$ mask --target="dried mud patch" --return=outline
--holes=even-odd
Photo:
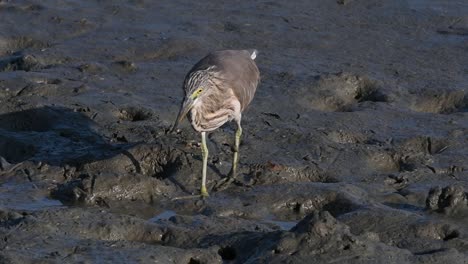
[[[10,54],[18,53],[23,51],[27,49],[39,49],[46,48],[50,46],[50,44],[41,40],[37,39],[27,36],[18,36],[16,37],[4,39],[0,42],[0,56]]]
[[[70,180],[58,186],[51,191],[51,196],[68,205],[97,205],[106,208],[114,208],[119,205],[118,201],[136,201],[149,204],[153,202],[158,197],[168,196],[169,193],[176,192],[176,188],[164,182],[157,179],[145,177],[141,175],[137,174],[116,175],[111,173],[106,174],[92,175],[81,174],[77,179]]]
[[[211,235],[204,234],[196,236],[191,233],[200,234],[200,227],[196,227],[185,237],[183,229],[187,232],[189,227],[194,225],[193,219],[184,217],[180,218],[173,217],[170,221],[177,225],[180,229],[171,229],[173,233],[167,236],[170,245],[190,247],[196,246],[198,240],[190,237],[201,237],[198,243],[203,247],[216,246],[218,253],[223,260],[238,263],[255,263],[261,260],[269,262],[281,262],[285,260],[301,263],[313,257],[320,262],[326,262],[327,259],[336,258],[336,253],[342,258],[352,257],[358,254],[369,253],[373,259],[380,255],[373,250],[383,247],[387,249],[391,248],[380,243],[377,237],[369,235],[357,236],[352,234],[347,226],[339,222],[329,213],[325,211],[314,211],[305,217],[289,231],[272,231],[261,227],[251,230],[245,220],[238,223],[243,223],[245,227],[236,231],[224,232],[219,230]],[[394,255],[389,251],[381,250],[387,254]],[[180,224],[189,226],[181,229]],[[213,227],[220,229],[218,225]],[[181,238],[186,237],[185,242]]]
[[[17,12],[24,12],[39,11],[45,9],[45,6],[38,4],[31,4],[27,3],[23,4],[11,3],[7,3],[0,5],[0,10],[4,11]]]
[[[153,114],[150,111],[143,108],[134,107],[132,106],[128,106],[130,107],[121,108],[118,116],[120,120],[126,121],[130,121],[134,122],[139,121],[143,121],[151,118]]]
[[[102,74],[103,73],[107,71],[108,71],[108,67],[100,63],[94,62],[89,62],[80,65],[76,67],[80,72],[89,74],[94,75]]]
[[[0,72],[19,71],[30,71],[37,70],[43,68],[43,67],[37,58],[32,55],[14,55],[12,56],[6,57],[0,59]]]
[[[445,114],[449,114],[457,112],[465,112],[468,107],[468,98],[464,90],[455,90],[433,89],[425,89],[414,93],[412,97],[412,102],[410,105],[410,109],[417,112],[432,113]]]
[[[162,145],[157,144],[155,145],[138,145],[128,151],[128,157],[133,157],[132,159],[138,163],[133,165],[135,165],[136,172],[140,173],[144,175],[160,179],[165,179],[171,177],[180,169],[188,164],[187,158],[183,152],[177,149],[167,148]]]
[[[196,214],[203,214],[206,219],[198,222],[210,223],[212,217],[223,219],[231,224],[225,225],[226,231],[233,228],[232,224],[236,221],[246,221],[253,225],[251,231],[260,231],[265,230],[265,225],[272,230],[288,230],[306,215],[317,210],[326,210],[336,217],[359,209],[367,204],[366,195],[363,191],[354,186],[338,184],[306,183],[295,184],[291,183],[285,183],[278,185],[258,186],[246,188],[233,188],[220,192],[212,192],[210,197],[202,201],[198,201],[191,199],[175,199],[170,209],[187,215],[184,219],[188,221],[174,223],[179,226],[183,223],[194,223],[188,215]],[[212,227],[216,229],[221,227]]]
[[[2,250],[1,256],[10,260],[33,262],[37,259],[44,258],[77,261],[87,261],[99,259],[114,262],[129,261],[139,259],[144,262],[151,262],[156,258],[162,262],[175,261],[179,263],[189,263],[190,259],[197,259],[205,263],[219,263],[221,258],[217,253],[216,249],[185,249],[167,248],[162,246],[164,236],[168,232],[164,226],[148,222],[136,217],[114,214],[101,210],[90,208],[79,208],[56,210],[45,212],[19,214],[12,211],[0,210],[0,232],[6,239],[2,243],[6,241],[16,247]],[[122,250],[127,251],[125,257],[119,256],[118,259],[111,256],[121,254]],[[17,236],[10,236],[7,231],[13,228],[16,232]],[[26,254],[27,250],[37,250],[43,253]],[[42,237],[47,233],[47,241]],[[98,250],[100,254],[96,255],[94,250]],[[63,239],[68,237],[64,245]],[[67,219],[73,219],[72,223]]]
[[[426,209],[449,215],[455,216],[458,215],[468,215],[468,194],[462,186],[453,185],[442,188],[440,187],[434,187],[429,191],[428,196],[426,200]]]
[[[306,196],[305,195],[292,198],[287,198],[280,202],[275,203],[273,206],[274,210],[273,213],[278,216],[279,219],[295,220],[300,219],[311,212],[323,210],[330,212],[333,216],[337,217],[337,216],[351,212],[362,206],[355,200],[343,193],[338,193],[333,191],[331,192],[327,192],[321,195],[317,194]]]
[[[165,148],[160,145],[149,145],[141,144],[127,149],[123,149],[120,153],[116,153],[113,157],[86,163],[77,167],[70,179],[66,182],[57,186],[52,192],[53,197],[68,203],[109,204],[114,200],[137,200],[149,203],[159,196],[169,196],[177,192],[180,187],[173,179],[174,175],[188,163],[183,153],[175,149],[169,149]]]
[[[445,25],[440,27],[436,32],[443,35],[468,36],[468,19],[464,16],[459,16],[461,17],[452,18],[452,19],[448,24],[450,25]]]
[[[396,246],[400,248],[409,250],[416,255],[429,248],[444,248],[450,245],[458,250],[463,250],[464,245],[466,238],[462,235],[464,228],[447,222],[443,220],[428,220],[419,213],[405,212],[395,209],[389,210],[379,207],[358,210],[338,217],[338,219],[350,227],[353,234],[362,234],[371,232],[377,234],[381,241],[389,246]],[[465,241],[460,243],[460,240]]]
[[[461,237],[461,231],[456,227],[450,224],[442,222],[424,221],[413,225],[412,227],[415,237],[419,239],[429,239],[437,241],[447,241]]]
[[[391,173],[398,172],[402,170],[402,163],[400,155],[391,150],[385,151],[387,150],[378,150],[376,151],[372,151],[367,154],[367,162],[369,167],[372,168],[381,173]]]
[[[115,62],[114,61],[114,65],[120,70],[124,72],[131,73],[136,72],[138,68],[136,64],[137,63],[131,62],[133,61],[124,60],[120,60]]]
[[[414,171],[420,169],[428,170],[433,173],[441,173],[440,169],[436,167],[441,165],[438,164],[439,156],[451,146],[452,146],[453,142],[451,138],[424,136],[417,136],[395,141],[395,148],[389,153],[393,153],[394,160],[397,161],[400,171]]]
[[[197,40],[190,38],[172,37],[174,38],[164,39],[159,45],[159,46],[143,54],[142,57],[145,60],[175,60],[181,56],[185,56],[190,53],[201,49],[203,45]]]
[[[236,216],[251,219],[266,219],[271,218],[283,221],[296,221],[301,219],[307,214],[315,210],[327,210],[336,216],[350,212],[359,208],[365,204],[363,200],[365,195],[359,188],[343,185],[339,183],[285,183],[278,185],[256,186],[251,189],[242,191],[233,191],[217,195],[218,199],[224,199],[218,202],[209,201],[206,210],[212,214],[222,216]],[[227,197],[231,197],[233,194],[236,198],[230,208],[225,208],[223,202]]]
[[[299,103],[304,107],[322,111],[337,112],[343,112],[352,111],[358,103],[367,101],[376,102],[386,102],[387,98],[382,92],[377,82],[366,77],[347,73],[340,73],[338,74],[331,74],[317,77],[313,84],[307,88],[301,96],[304,99],[299,99]]]
[[[339,222],[327,212],[320,211],[316,211],[309,214],[302,220],[289,232],[277,232],[254,236],[243,236],[239,235],[237,241],[230,246],[238,252],[244,253],[236,259],[238,263],[254,263],[260,261],[280,263],[282,262],[303,263],[310,262],[311,259],[318,263],[325,263],[332,259],[348,260],[351,263],[369,262],[369,263],[390,260],[404,261],[411,255],[403,250],[396,250],[368,237],[363,236],[359,237],[350,233],[349,227]],[[356,257],[363,255],[367,256],[364,258]]]
[[[56,225],[53,224],[63,222],[63,218],[72,217],[76,222],[70,223],[71,227],[69,231],[73,232],[74,236],[86,239],[113,240],[118,240],[137,241],[149,243],[157,243],[161,241],[164,231],[161,227],[138,218],[122,215],[117,215],[111,214],[105,211],[98,211],[98,209],[83,210],[78,208],[65,213],[63,209],[45,213],[33,213],[28,215],[33,220],[25,225],[26,230],[42,230],[44,225],[53,225],[56,232],[60,232],[65,226],[60,224]],[[97,213],[97,221],[92,220],[91,214]]]
[[[272,162],[266,162],[268,163],[250,165],[249,167],[248,178],[251,185],[265,185],[292,182],[314,182],[331,183],[338,182],[338,180],[324,172],[321,168],[314,164],[302,167],[295,167],[279,164]]]
[[[26,97],[32,97],[41,96],[45,97],[56,96],[75,96],[85,90],[87,86],[71,81],[59,79],[54,79],[44,78],[35,81],[31,83],[24,87],[16,93],[17,96]],[[90,110],[89,107],[80,107],[78,105],[74,105],[78,107],[73,107],[73,111],[85,113],[89,114]]]
[[[418,136],[408,138],[395,140],[392,145],[390,145],[384,148],[379,148],[374,150],[370,150],[368,154],[368,165],[373,168],[382,173],[413,172],[411,171],[423,170],[434,173],[440,173],[439,169],[436,169],[432,164],[437,162],[437,157],[453,144],[451,139],[440,137]]]
[[[164,245],[185,248],[208,247],[216,245],[220,246],[218,253],[222,256],[225,254],[233,253],[236,251],[223,252],[223,250],[230,251],[228,244],[225,240],[229,240],[232,234],[249,232],[256,233],[267,233],[275,230],[275,224],[264,222],[264,223],[254,220],[239,218],[232,218],[220,216],[208,216],[199,214],[197,215],[175,215],[166,220],[158,220],[156,223],[165,227],[167,231],[162,239]],[[198,223],[204,223],[200,226]]]
[[[341,129],[339,130],[333,130],[324,132],[327,138],[333,142],[341,144],[356,144],[365,143],[369,141],[369,136],[361,132],[347,131]]]

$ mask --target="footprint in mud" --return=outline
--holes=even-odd
[[[107,69],[108,68],[104,65],[96,62],[89,62],[91,63],[86,63],[78,66],[77,69],[81,72],[90,74],[95,75],[100,74],[106,71]]]
[[[136,64],[134,62],[126,60],[121,60],[114,62],[114,65],[117,66],[117,69],[124,72],[130,73],[135,72],[138,68]]]
[[[435,155],[439,154],[443,152],[453,144],[448,138],[432,137],[420,136],[416,136],[418,137],[413,137],[403,140],[398,147],[400,153],[405,153],[409,155],[415,156],[428,155]]]
[[[249,166],[249,171],[247,174],[250,184],[257,185],[266,185],[283,183],[294,182],[312,182],[333,183],[338,182],[338,180],[329,175],[316,165],[314,164],[298,168],[270,162],[263,164],[254,164]]]
[[[344,130],[340,129],[341,130],[333,130],[324,132],[327,138],[333,142],[341,144],[351,144],[364,143],[364,142],[368,141],[368,137],[364,134],[359,132],[349,131]]]
[[[442,213],[447,215],[468,214],[468,194],[462,186],[451,185],[443,188],[437,187],[431,188],[431,189],[426,200],[426,209]]]
[[[225,201],[211,200],[207,205],[207,211],[211,214],[222,216],[236,216],[253,219],[262,219],[267,222],[276,221],[281,225],[302,219],[306,215],[314,211],[321,210],[326,210],[336,217],[353,211],[363,206],[364,202],[359,197],[365,195],[361,189],[349,185],[345,185],[338,183],[331,183],[327,184],[319,183],[281,183],[283,184],[257,186],[241,192],[237,191],[234,194],[235,200],[231,202],[230,208],[226,208]],[[228,198],[230,194],[228,193],[224,199]],[[278,197],[278,193],[283,194]]]
[[[413,226],[414,233],[417,238],[427,238],[437,240],[448,241],[460,237],[461,233],[456,227],[446,223],[433,221],[421,221]]]
[[[298,100],[301,105],[306,108],[311,108],[322,111],[330,111],[341,112],[352,111],[354,106],[358,103],[367,101],[378,102],[383,102],[387,101],[387,97],[380,90],[376,82],[371,80],[366,77],[345,73],[341,73],[337,74],[321,76],[310,86],[306,89]]]
[[[375,151],[371,151],[366,155],[367,159],[368,166],[376,171],[380,173],[392,173],[401,171],[402,167],[402,163],[401,163],[399,155],[398,155],[392,151],[382,150]]]
[[[427,170],[428,168],[434,173],[436,173],[436,169],[427,164],[430,164],[434,156],[444,152],[451,144],[449,139],[423,136],[417,136],[399,140],[395,142],[396,148],[391,152],[393,158],[397,164],[400,171],[414,171],[417,169],[422,169]]]
[[[428,165],[431,161],[433,155],[438,155],[447,149],[450,145],[450,140],[443,138],[428,137],[422,136],[417,136],[399,140],[395,142],[396,147],[388,149],[377,149],[379,150],[369,152],[368,157],[368,165],[379,172],[385,173],[410,172],[419,169],[427,170],[428,168],[435,174],[436,169]]]
[[[130,107],[121,108],[118,116],[120,120],[126,121],[130,121],[134,122],[139,121],[143,121],[151,118],[153,114],[148,110],[141,108],[129,106]]]
[[[49,45],[39,41],[24,37],[19,38],[10,40],[3,43],[3,45],[0,45],[0,72],[19,71],[29,71],[36,70],[44,68],[43,62],[42,62],[37,58],[33,55],[24,52],[24,50],[31,48],[41,48],[46,47]]]
[[[459,112],[463,112],[468,110],[468,97],[463,90],[454,90],[432,89],[426,89],[418,91],[413,91],[411,96],[412,100],[409,106],[410,109],[417,112],[431,113],[448,114]]]
[[[123,200],[142,201],[146,203],[151,203],[158,197],[168,197],[180,195],[180,192],[189,193],[186,186],[192,186],[195,179],[185,180],[190,171],[185,154],[178,149],[166,148],[159,144],[133,144],[133,145],[118,149],[113,152],[113,156],[95,160],[79,164],[68,181],[58,185],[52,192],[53,197],[68,203],[102,204],[106,207],[113,207],[113,200]]]
[[[361,205],[354,201],[349,197],[345,195],[331,192],[313,197],[295,198],[285,203],[286,207],[276,211],[275,214],[282,215],[283,219],[286,215],[287,218],[296,216],[301,218],[310,213],[314,211],[326,211],[335,217],[351,212],[358,209]],[[288,211],[284,211],[284,209],[288,209]]]
[[[9,56],[4,58],[0,58],[0,72],[17,71],[28,71],[37,70],[43,67],[35,57],[31,55],[12,55],[14,56]]]

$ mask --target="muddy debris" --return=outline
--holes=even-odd
[[[449,215],[454,215],[459,214],[464,212],[467,213],[468,205],[468,198],[467,193],[462,186],[453,185],[442,188],[440,187],[435,187],[430,189],[426,202],[427,209],[442,213]]]

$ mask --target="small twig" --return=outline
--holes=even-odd
[[[17,168],[21,165],[23,164],[21,163],[17,163],[19,164],[16,164],[7,170],[2,172],[0,172],[0,176],[2,176],[6,174],[11,172]]]
[[[446,145],[448,146],[445,146],[436,152],[436,154],[440,154],[441,153],[450,147],[450,145]]]

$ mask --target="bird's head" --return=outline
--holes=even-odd
[[[193,78],[188,78],[184,84],[184,88],[186,92],[184,100],[175,123],[171,131],[174,131],[178,125],[193,107],[199,99],[209,87],[205,80],[195,80],[194,81],[195,77],[191,77]]]

